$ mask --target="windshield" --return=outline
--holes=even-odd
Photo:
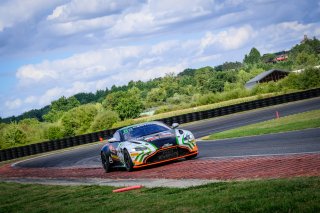
[[[126,128],[122,130],[120,130],[124,138],[124,140],[129,140],[134,138],[138,138],[156,133],[170,130],[169,128],[161,125],[155,124],[145,124],[143,125],[135,126]]]

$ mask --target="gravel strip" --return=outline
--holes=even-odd
[[[202,185],[215,182],[220,182],[217,180],[189,179],[183,179],[179,180],[175,179],[107,179],[95,178],[81,179],[77,179],[71,178],[73,179],[51,178],[47,179],[43,178],[3,178],[5,179],[0,179],[0,181],[5,182],[11,182],[27,184],[32,184],[55,185],[69,186],[88,185],[110,186],[119,187],[124,187],[137,185],[141,185],[148,188],[162,187],[179,188],[185,188],[189,187]]]

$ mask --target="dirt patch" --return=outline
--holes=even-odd
[[[121,171],[114,171],[106,174],[102,168],[71,168],[65,169],[51,168],[17,168],[10,165],[5,165],[0,168],[0,178],[24,178],[28,177],[39,178],[94,178],[117,179],[194,179],[229,180],[277,178],[281,178],[305,176],[320,176],[320,154],[303,154],[278,156],[256,157],[248,157],[221,159],[198,159],[186,161],[179,161],[164,165],[131,172]]]

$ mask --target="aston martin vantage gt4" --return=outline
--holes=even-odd
[[[134,169],[170,161],[183,158],[189,159],[197,157],[198,152],[198,148],[193,134],[189,131],[176,128],[180,125],[176,123],[170,127],[160,122],[147,122],[122,128],[116,131],[111,139],[105,144],[101,150],[101,158],[103,167],[106,172],[110,172],[112,168],[119,167],[125,167],[127,171],[131,171]]]

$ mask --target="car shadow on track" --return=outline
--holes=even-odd
[[[179,159],[168,162],[165,162],[153,165],[143,167],[139,168],[136,168],[132,171],[135,172],[142,171],[156,168],[163,167],[167,165],[170,165],[181,162],[193,161],[199,159],[199,157],[195,157],[195,158],[187,160],[185,159]],[[111,172],[114,171],[126,171],[126,168],[124,167],[115,167],[117,168],[112,168]]]

